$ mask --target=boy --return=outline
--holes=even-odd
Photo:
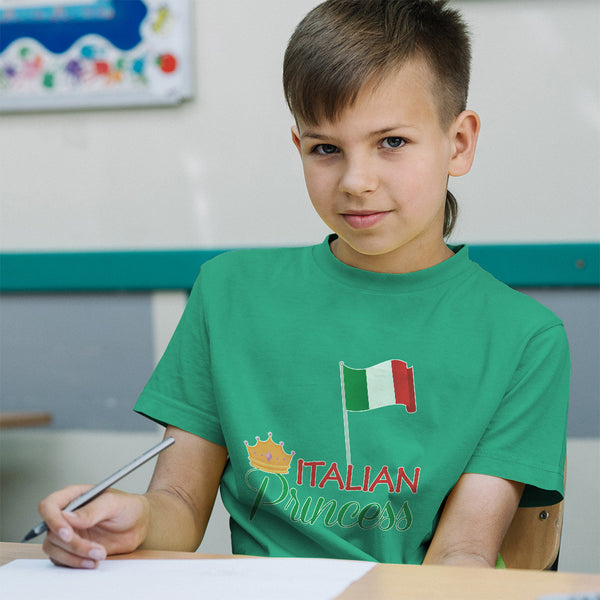
[[[550,311],[501,284],[469,260],[466,248],[445,245],[456,215],[456,203],[447,190],[448,177],[466,174],[472,165],[479,128],[478,115],[466,109],[470,54],[467,32],[458,14],[436,0],[329,0],[308,13],[291,38],[284,61],[284,89],[295,120],[291,135],[300,155],[310,198],[319,215],[334,233],[316,247],[231,252],[204,265],[174,337],[135,409],[165,425],[177,443],[160,457],[146,496],[108,492],[74,514],[59,510],[85,488],[72,485],[41,502],[40,511],[50,530],[43,546],[54,562],[91,569],[107,555],[139,548],[195,550],[202,538],[219,484],[231,521],[233,551],[239,554],[349,558],[393,562],[494,566],[502,540],[519,503],[542,506],[562,499],[569,360],[563,325]]]

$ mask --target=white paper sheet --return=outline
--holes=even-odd
[[[229,600],[321,600],[332,599],[371,569],[376,564],[371,562],[294,558],[275,558],[259,559],[246,558],[242,559],[178,560],[104,560],[96,570],[78,570],[56,567],[49,560],[19,559],[0,567],[0,597],[13,600],[35,598],[41,600],[106,600],[112,598],[124,598],[128,600],[165,600],[175,597],[182,599],[191,598]]]

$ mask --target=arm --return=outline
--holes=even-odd
[[[227,457],[227,450],[223,447],[176,428],[168,427],[166,434],[174,436],[176,443],[159,458],[148,491],[145,495],[128,494],[114,490],[108,491],[74,513],[63,513],[62,508],[72,499],[87,489],[87,486],[71,486],[49,496],[40,503],[39,510],[50,529],[42,547],[54,563],[75,567],[92,568],[107,555],[129,552],[139,547],[161,549],[195,550],[201,542],[213,505]]]
[[[170,456],[165,453],[159,457],[146,497],[149,503],[151,519],[150,526],[142,547],[155,549],[195,551],[201,542],[208,523],[228,455],[226,448],[174,427],[168,427],[165,436],[172,435],[176,441],[172,448]]]
[[[461,566],[494,567],[501,544],[516,511],[525,484],[482,474],[466,473],[461,476],[448,497],[439,523],[425,558],[423,564],[441,564]]]

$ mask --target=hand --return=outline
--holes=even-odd
[[[149,517],[149,508],[147,499],[142,495],[129,494],[112,489],[105,492],[83,507],[74,512],[65,512],[61,509],[92,486],[75,485],[67,487],[48,496],[40,502],[38,509],[49,529],[42,547],[54,564],[78,568],[94,568],[109,554],[125,553],[135,550],[144,540],[148,529]]]

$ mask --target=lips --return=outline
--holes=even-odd
[[[383,211],[379,212],[369,212],[343,213],[342,216],[349,226],[354,229],[365,229],[374,226],[383,220],[389,212],[387,211]]]

